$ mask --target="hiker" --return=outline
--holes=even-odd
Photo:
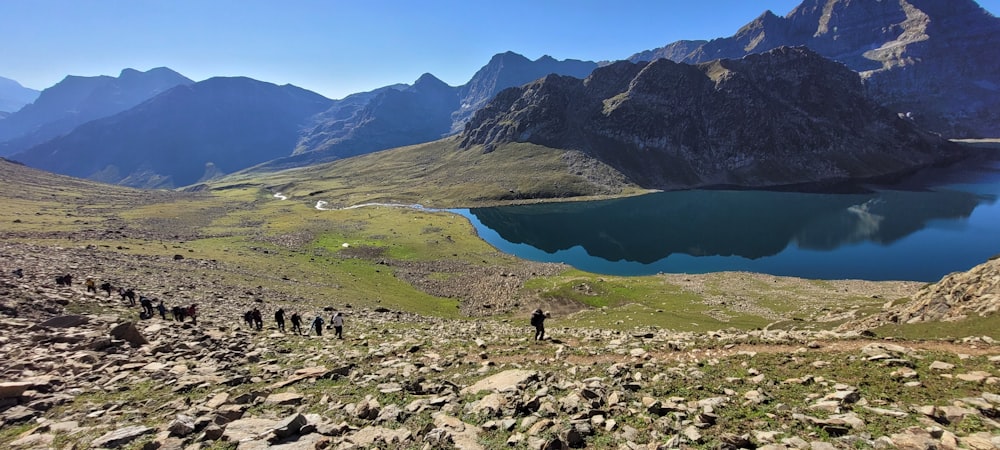
[[[172,312],[174,320],[178,321],[183,322],[186,314],[185,307],[177,306],[172,307]]]
[[[100,289],[106,292],[106,297],[110,297],[112,289],[112,285],[109,282],[105,282],[100,285]]]
[[[161,319],[166,320],[166,311],[167,309],[163,301],[164,300],[160,300],[156,307],[161,317]]]
[[[301,323],[301,317],[297,312],[293,312],[290,318],[292,326],[292,331],[300,335],[302,334]]]
[[[139,300],[142,310],[140,317],[149,318],[153,317],[154,313],[152,301],[148,298],[144,296],[140,296]]]
[[[322,330],[324,322],[323,317],[322,319],[321,315],[317,315],[314,319],[311,328],[314,328],[316,332],[317,336],[322,336]]]
[[[188,307],[186,312],[188,316],[190,316],[192,320],[192,324],[196,324],[196,319],[197,313],[196,308],[197,304],[192,304]]]
[[[343,318],[342,313],[338,311],[334,315],[331,320],[331,322],[335,330],[335,334],[338,339],[343,339],[342,335],[343,325]]]
[[[275,313],[275,319],[277,327],[280,332],[285,332],[285,323],[284,312],[282,308],[279,308]]]
[[[259,331],[262,330],[263,322],[261,313],[257,307],[252,310],[252,319],[254,327]]]
[[[85,280],[85,287],[87,292],[89,293],[91,292],[96,294],[96,283],[94,279],[89,277]]]
[[[253,327],[253,315],[252,310],[248,310],[243,314],[243,319],[249,329]]]
[[[530,323],[535,329],[535,340],[538,341],[544,340],[544,336],[545,332],[544,327],[544,320],[549,317],[549,313],[544,313],[540,308],[534,311],[531,316]]]
[[[129,289],[125,290],[123,296],[129,300],[130,306],[134,306],[136,305],[136,301],[135,300],[136,295],[133,289],[129,288]]]

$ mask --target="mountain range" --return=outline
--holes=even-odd
[[[0,122],[0,156],[12,155],[72,131],[82,124],[127,110],[176,86],[189,84],[193,81],[167,68],[155,68],[146,72],[124,69],[118,77],[102,76],[92,77],[68,76],[57,84],[42,91],[34,102],[25,106]],[[89,149],[78,149],[74,153],[87,153]]]
[[[482,145],[484,149],[505,142],[533,142],[583,150],[601,158],[644,185],[662,187],[716,184],[765,185],[807,181],[810,173],[826,178],[865,176],[920,166],[955,156],[918,127],[950,137],[1000,136],[999,21],[970,0],[903,0],[888,2],[806,0],[784,18],[766,12],[730,37],[706,41],[682,41],[629,57],[632,64],[604,63],[610,71],[583,82],[601,63],[542,57],[533,61],[510,51],[496,55],[463,86],[450,86],[428,73],[410,85],[396,84],[332,101],[302,89],[239,78],[216,78],[197,83],[164,67],[144,72],[127,69],[118,77],[69,77],[41,93],[36,101],[0,120],[0,154],[42,169],[109,182],[144,187],[177,187],[245,169],[266,171],[309,165],[432,140],[460,133],[467,146]],[[788,82],[801,73],[782,65],[783,58],[810,64],[833,72],[798,81],[813,91],[793,93],[765,91],[783,86],[766,72],[781,65]],[[782,158],[787,152],[809,154],[819,148],[844,154],[840,161],[818,173],[780,166],[779,162],[806,163]],[[513,125],[496,126],[514,104],[531,106],[513,117],[531,136],[512,136]],[[622,86],[619,82],[667,82],[656,77],[672,76],[698,90],[690,92],[653,85]],[[570,114],[554,123],[556,109],[585,103],[589,115],[599,99],[604,116]],[[766,104],[771,121],[790,120],[788,124],[760,123],[745,108]],[[580,98],[529,98],[521,86],[529,84],[541,90]],[[914,156],[872,154],[916,144]],[[673,151],[675,158],[710,158],[704,161],[658,160]],[[741,58],[765,52],[772,56],[740,63]],[[842,63],[823,66],[812,53]],[[845,99],[829,93],[830,89],[847,88]],[[785,49],[788,45],[809,47],[809,52]],[[849,114],[843,107],[862,107],[860,114]],[[889,109],[879,112],[866,96]],[[738,153],[745,148],[756,154],[749,158]],[[560,125],[578,133],[554,132]],[[902,122],[891,120],[892,113],[908,118]],[[665,66],[659,59],[685,63]],[[714,109],[732,103],[737,110]],[[878,117],[872,124],[856,119]]]
[[[678,41],[659,48],[635,54],[627,59],[634,62],[665,58],[678,62],[697,63],[723,58],[733,59],[786,46],[806,46],[823,56],[842,63],[860,74],[869,95],[891,110],[906,114],[923,127],[951,137],[1000,137],[1000,20],[982,8],[974,0],[914,0],[870,1],[806,0],[782,18],[768,11],[736,32],[733,36],[707,41]]]
[[[452,87],[427,72],[411,85],[382,88],[363,97],[367,101],[346,103],[349,97],[321,115],[311,129],[307,130],[290,157],[274,161],[266,168],[277,168],[318,163],[368,153],[375,151],[436,140],[460,131],[469,117],[501,90],[527,83],[551,73],[583,78],[598,66],[595,62],[572,60],[559,61],[546,55],[533,61],[511,51],[496,55],[464,85]]]
[[[122,113],[92,121],[76,128],[73,132],[46,142],[18,155],[18,160],[28,165],[62,174],[137,187],[171,187],[191,184],[283,156],[295,145],[302,127],[313,116],[329,108],[332,101],[318,94],[290,85],[280,86],[243,77],[226,78],[218,77],[191,84],[178,86]]]

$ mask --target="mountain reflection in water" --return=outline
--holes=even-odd
[[[830,194],[760,191],[699,190],[657,193],[635,197],[602,201],[481,208],[455,212],[468,216],[487,241],[502,250],[529,259],[565,262],[581,269],[601,273],[640,275],[661,271],[694,273],[722,270],[743,270],[817,278],[909,279],[931,281],[954,270],[965,270],[1000,252],[996,231],[1000,215],[993,206],[985,221],[967,230],[970,217],[979,206],[994,205],[1000,188],[1000,177],[974,189],[943,188],[932,190],[878,190],[860,194]],[[929,235],[922,244],[909,243],[893,255],[894,244],[930,227],[949,231],[949,236]],[[970,241],[949,250],[947,241],[957,236]],[[539,257],[538,249],[557,258]],[[878,266],[892,266],[880,274]],[[919,262],[912,261],[915,255],[926,259]],[[986,233],[982,236],[972,236],[968,233]]]

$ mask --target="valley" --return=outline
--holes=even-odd
[[[768,10],[725,38],[677,41],[610,62],[496,53],[463,84],[451,85],[429,73],[334,100],[299,86],[214,74],[198,82],[166,67],[122,70],[117,77],[71,75],[41,92],[0,77],[0,449],[250,450],[477,449],[974,449],[1000,449],[1000,257],[998,253],[1000,20],[971,0],[804,1],[782,18]],[[261,32],[287,16],[274,13],[252,28],[276,55],[236,58],[284,67],[301,45],[312,63],[336,58],[307,44],[354,24],[337,13],[314,35],[292,45]],[[445,26],[449,43],[477,40],[493,24],[520,26],[491,17]],[[408,47],[395,42],[361,58],[395,64]],[[483,57],[477,54],[449,50],[448,60]],[[525,23],[549,4],[518,12]],[[334,334],[334,317],[344,319],[343,340]],[[637,30],[642,14],[630,10],[628,26]],[[625,39],[602,25],[600,39]],[[277,317],[303,319],[299,331]],[[543,326],[528,320],[537,308],[545,318]],[[370,32],[350,39],[378,41]]]
[[[66,444],[111,448],[368,448],[372,446],[490,448],[496,447],[718,445],[833,446],[953,442],[968,446],[991,445],[1000,354],[994,312],[965,318],[953,326],[861,321],[911,304],[924,283],[901,282],[821,281],[743,273],[622,277],[590,274],[556,264],[531,263],[500,253],[476,237],[468,222],[452,213],[380,206],[320,211],[301,186],[249,179],[196,192],[135,190],[53,175],[1,161],[0,174],[21,188],[3,193],[2,337],[0,345],[5,361],[25,361],[4,369],[1,443],[12,448],[60,448]],[[81,283],[88,276],[175,305],[198,304],[198,323],[143,319],[117,296],[86,292]],[[270,317],[278,307],[310,319],[337,310],[346,313],[346,340],[278,332]],[[548,340],[532,344],[526,314],[538,306],[550,312]],[[259,332],[241,323],[244,310],[262,309],[266,326]],[[107,334],[122,323],[133,324],[144,345]],[[58,287],[52,280],[66,273],[75,275],[74,286]],[[413,194],[424,201],[443,191],[415,187]],[[476,382],[496,387],[477,393]]]

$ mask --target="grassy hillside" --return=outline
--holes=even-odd
[[[310,167],[284,171],[274,174],[257,174],[252,171],[231,176],[222,181],[210,184],[213,189],[224,189],[245,184],[263,187],[273,192],[280,192],[296,199],[326,201],[334,208],[374,202],[382,203],[417,204],[435,208],[468,207],[537,200],[568,199],[578,200],[606,196],[634,195],[645,191],[629,183],[618,173],[609,167],[577,152],[552,149],[528,143],[507,144],[490,153],[484,153],[478,148],[459,150],[457,140],[450,138],[429,143],[384,151]]]

